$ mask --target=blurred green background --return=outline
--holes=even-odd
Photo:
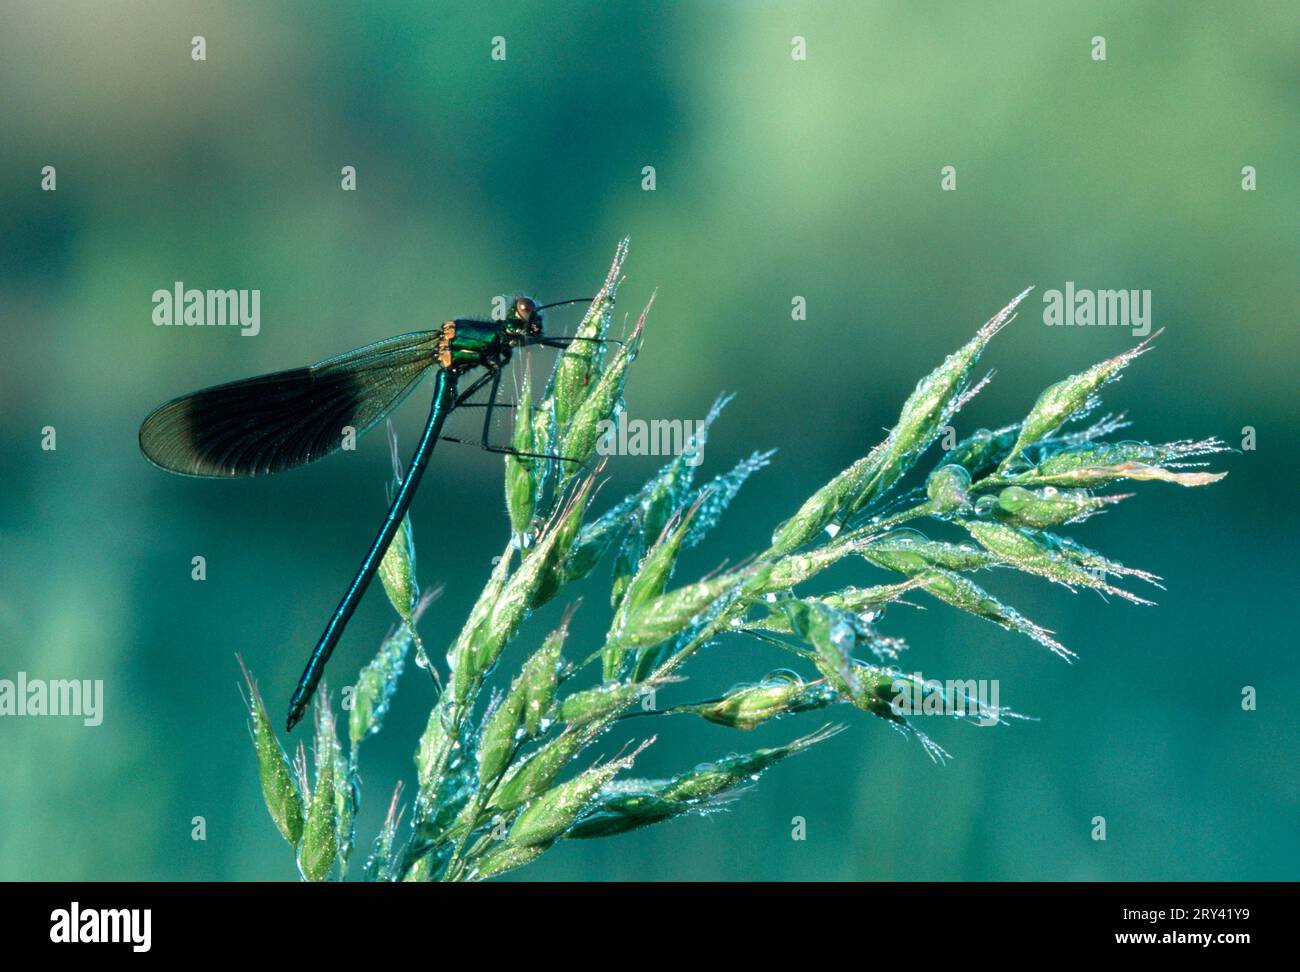
[[[164,475],[138,454],[136,427],[156,403],[200,386],[300,364],[457,315],[486,314],[492,294],[521,290],[552,301],[593,291],[620,236],[633,238],[622,310],[659,293],[627,397],[631,417],[701,418],[720,389],[738,395],[715,427],[704,472],[720,471],[755,448],[780,448],[678,579],[750,554],[810,492],[876,442],[914,383],[1023,286],[1150,289],[1161,340],[1105,397],[1151,441],[1257,431],[1258,449],[1219,458],[1232,475],[1210,490],[1158,484],[1073,532],[1081,541],[1167,578],[1158,608],[1140,608],[998,574],[987,583],[1082,655],[1071,667],[1030,642],[938,606],[890,612],[885,629],[910,641],[907,668],[938,677],[999,678],[1002,702],[1042,720],[989,731],[945,722],[925,726],[956,758],[943,769],[879,721],[843,710],[851,730],[772,771],[727,813],[556,849],[519,879],[1297,879],[1296,557],[1297,13],[1279,3],[842,3],[362,4],[6,3],[0,16],[0,677],[103,678],[107,713],[97,729],[73,719],[0,719],[0,879],[295,879],[293,862],[263,808],[239,693],[236,651],[246,658],[276,714],[382,515],[389,460],[380,434],[352,453],[274,479],[213,483]],[[443,446],[413,508],[422,582],[447,586],[421,627],[434,650],[448,644],[507,536],[498,460],[472,449]],[[1045,328],[1037,295],[984,357],[997,379],[959,418],[959,431],[1015,421],[1047,383],[1133,345],[1124,328]],[[411,754],[432,694],[410,669],[384,733],[365,747],[361,849],[367,848],[395,780],[412,778]],[[637,775],[669,775],[704,759],[786,740],[826,720],[819,712],[745,734],[681,717],[663,721]],[[263,333],[249,341],[230,328],[155,328],[150,294],[179,280],[194,288],[260,288]],[[675,699],[696,699],[785,663],[768,648],[735,639],[711,650]],[[369,658],[392,614],[376,588],[363,604],[332,664],[336,687]],[[603,571],[587,593],[572,643],[591,646],[606,627]],[[636,486],[660,460],[628,457],[611,462],[607,501]],[[419,392],[396,422],[409,449],[428,402]],[[556,619],[551,604],[516,643],[509,664]],[[340,191],[341,166],[357,166],[358,192]],[[57,192],[39,190],[41,166],[57,166]],[[957,167],[957,191],[939,191],[941,166]],[[190,60],[194,34],[207,38],[207,62]],[[207,557],[208,580],[189,579],[194,555]],[[1257,168],[1258,191],[1241,190],[1242,166]],[[792,296],[807,298],[808,320],[791,321]],[[489,58],[492,36],[507,38],[507,61]],[[1107,818],[1106,842],[1089,839],[1093,816]],[[1257,687],[1258,711],[1241,710],[1244,685]],[[207,841],[190,840],[192,817],[207,818]],[[57,452],[39,448],[45,425],[57,428]],[[642,191],[642,166],[656,166],[657,190]],[[807,61],[791,59],[793,36],[807,38]],[[807,840],[790,839],[792,817],[806,818]],[[1106,62],[1089,57],[1095,35],[1106,37]],[[858,566],[831,579],[864,582]]]

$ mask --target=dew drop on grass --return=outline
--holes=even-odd
[[[852,627],[841,620],[830,628],[829,637],[836,647],[847,652],[853,648],[856,640],[855,633]]]

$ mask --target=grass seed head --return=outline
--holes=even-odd
[[[983,386],[983,381],[972,388],[965,385],[971,370],[990,340],[1013,318],[1016,307],[1030,293],[1028,288],[985,324],[965,346],[947,357],[942,364],[919,382],[904,404],[896,423],[882,443],[835,478],[810,498],[793,518],[778,528],[773,540],[773,550],[784,552],[806,543],[837,517],[842,520],[862,509],[885,493],[931,445],[951,418]]]
[[[504,811],[509,811],[533,799],[548,788],[565,767],[591,740],[582,727],[568,727],[536,751],[507,775],[495,792],[488,806]]]
[[[415,576],[415,552],[410,517],[406,516],[385,552],[378,569],[379,575],[388,599],[403,621],[409,624],[419,600],[419,591]]]
[[[507,455],[505,459],[505,489],[506,503],[512,531],[522,542],[529,536],[540,484],[538,471],[542,460],[527,456]],[[518,453],[541,453],[534,440],[534,420],[529,379],[526,370],[515,411],[515,424],[511,446]]]
[[[748,782],[753,783],[759,774],[776,763],[833,737],[845,729],[844,725],[827,725],[813,733],[799,738],[782,746],[760,749],[747,754],[731,756],[709,763],[704,763],[674,779],[663,791],[664,798],[675,801],[694,801],[710,799],[725,791]]]
[[[1162,332],[1162,328],[1132,349],[1101,362],[1082,372],[1062,380],[1046,389],[1039,397],[1022,423],[1015,443],[1011,451],[1001,462],[1000,469],[1005,470],[1021,455],[1025,448],[1055,433],[1071,417],[1092,407],[1095,393],[1103,385],[1116,378],[1129,363],[1150,349],[1152,343]]]
[[[603,360],[603,345],[596,343],[607,336],[623,267],[629,248],[629,240],[623,239],[618,246],[604,282],[575,333],[577,338],[557,360],[543,408],[551,414],[556,428],[563,431],[569,427],[579,409],[592,392],[593,385],[600,373]]]
[[[645,321],[654,300],[652,295],[632,333],[624,344],[618,348],[608,365],[578,407],[570,423],[558,427],[564,431],[559,453],[571,461],[564,463],[561,479],[567,482],[594,454],[605,423],[614,422],[622,408],[622,397],[629,369],[639,352],[643,339]]]
[[[940,514],[953,513],[969,508],[971,504],[970,494],[971,474],[964,466],[951,463],[939,467],[927,478],[927,495],[935,512]]]
[[[541,794],[520,813],[509,833],[508,840],[510,846],[530,846],[554,840],[571,827],[593,796],[619,772],[630,767],[637,756],[654,741],[653,737],[641,743],[631,754],[585,771],[575,778]]]
[[[1125,495],[1095,496],[1084,490],[1071,490],[1059,491],[1053,487],[1032,490],[1017,486],[1008,486],[998,494],[994,515],[1001,521],[1011,526],[1042,530],[1081,520],[1126,497]]]
[[[1071,588],[1078,587],[1090,588],[1114,595],[1138,604],[1148,605],[1152,603],[1129,592],[1111,585],[1098,573],[1082,567],[1059,553],[1032,533],[1000,523],[978,520],[959,521],[983,547],[993,553],[1003,562],[1025,572],[1038,575]]]
[[[308,881],[319,882],[327,879],[338,856],[339,846],[337,827],[337,811],[335,781],[335,765],[332,758],[326,758],[318,767],[316,783],[308,810],[298,861],[302,875]]]
[[[974,571],[999,563],[998,558],[989,552],[970,545],[928,540],[922,536],[899,533],[887,535],[861,548],[861,554],[866,560],[883,568],[910,575],[935,568],[957,571]]]
[[[503,844],[485,853],[476,864],[472,872],[472,880],[484,880],[495,877],[533,862],[549,848],[550,842],[527,846]]]
[[[748,730],[770,721],[803,712],[823,708],[840,700],[838,694],[822,681],[806,682],[794,672],[782,670],[768,674],[757,684],[737,686],[716,701],[678,708],[672,711],[692,712],[713,723],[743,730]]]
[[[927,572],[920,577],[925,590],[937,598],[958,609],[993,622],[1004,628],[1022,633],[1048,648],[1060,657],[1070,660],[1075,654],[1054,639],[1051,631],[1036,624],[1021,615],[1013,608],[999,601],[972,581],[958,573],[936,569]]]
[[[248,689],[248,706],[261,786],[267,810],[280,833],[290,845],[297,847],[303,831],[303,799],[293,776],[287,755],[280,745],[272,727],[265,705],[248,670],[239,659]]]

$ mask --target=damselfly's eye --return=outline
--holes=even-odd
[[[514,307],[516,317],[523,322],[530,322],[536,312],[537,308],[535,301],[527,297],[520,297],[516,299]]]

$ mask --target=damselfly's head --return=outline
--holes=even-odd
[[[535,301],[528,296],[520,296],[515,298],[511,305],[504,322],[508,333],[513,337],[522,338],[542,336],[543,317]]]
[[[504,324],[507,334],[514,342],[519,344],[544,342],[542,311],[552,307],[576,303],[591,302],[594,298],[578,298],[539,306],[531,297],[519,296],[513,300],[507,313]]]

